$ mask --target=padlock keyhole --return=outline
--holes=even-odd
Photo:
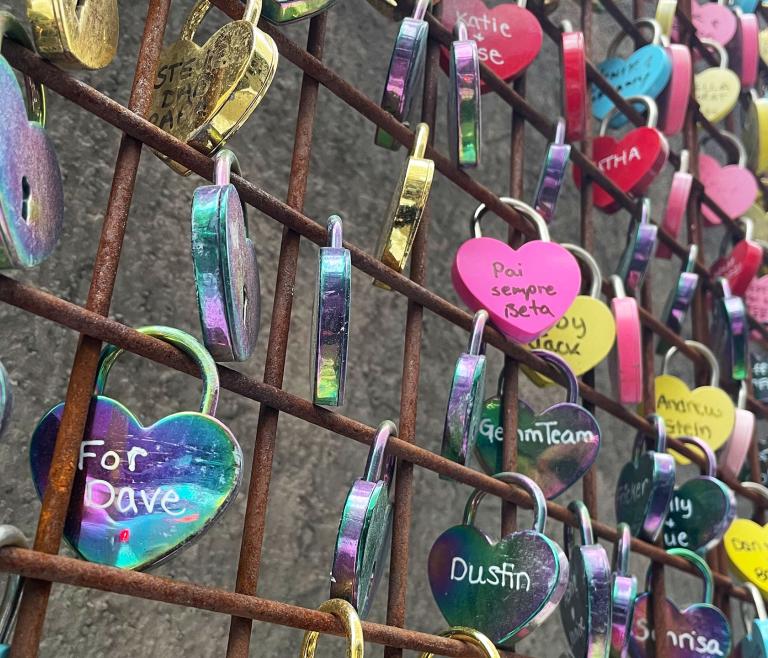
[[[22,202],[21,213],[22,217],[25,222],[29,222],[30,217],[29,216],[30,187],[27,177],[23,176],[21,181],[22,189]]]

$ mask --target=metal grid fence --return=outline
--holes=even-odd
[[[256,596],[277,425],[281,411],[364,444],[370,444],[375,429],[282,390],[300,238],[324,245],[326,228],[303,214],[318,92],[320,84],[406,147],[412,146],[414,134],[323,63],[326,16],[311,19],[306,50],[266,22],[259,26],[275,40],[281,56],[303,70],[287,201],[283,202],[236,174],[231,179],[244,201],[283,225],[264,376],[262,382],[220,365],[221,386],[260,403],[235,592],[86,562],[57,555],[102,343],[110,342],[149,359],[195,376],[199,374],[189,358],[167,344],[107,318],[141,152],[145,145],[167,155],[208,180],[213,176],[212,160],[165,133],[146,120],[171,0],[150,0],[129,102],[122,106],[10,40],[3,40],[2,51],[14,67],[123,132],[86,304],[77,305],[0,274],[0,300],[80,333],[66,397],[66,404],[32,549],[8,548],[0,549],[0,569],[27,577],[10,655],[16,658],[37,655],[53,581],[213,611],[231,616],[227,657],[242,658],[249,654],[252,619],[339,635],[343,628],[332,615]],[[430,217],[426,211],[413,248],[409,277],[393,272],[356,245],[348,244],[354,266],[408,298],[402,378],[399,436],[388,444],[398,460],[386,625],[363,622],[366,640],[384,645],[387,658],[401,655],[403,649],[430,651],[447,656],[479,656],[478,650],[462,642],[405,629],[407,576],[414,465],[424,468],[502,498],[502,531],[514,530],[516,506],[531,507],[527,493],[419,447],[416,424],[423,309],[469,331],[473,316],[424,287]],[[555,120],[536,111],[525,99],[525,74],[510,86],[484,66],[480,66],[484,83],[512,108],[510,195],[522,196],[524,140],[527,124],[550,140],[555,136]],[[559,381],[559,375],[551,367],[489,326],[485,330],[485,341],[505,354],[504,470],[516,470],[517,368],[522,363]],[[638,213],[638,200],[620,191],[591,161],[591,134],[572,150],[571,160],[586,174],[581,191],[581,243],[589,250],[593,245],[591,186],[596,181],[630,214]],[[498,197],[430,146],[426,153],[441,174],[509,223],[509,239],[532,233],[530,226]],[[434,130],[439,46],[451,44],[451,33],[441,24],[439,3],[427,17],[430,28],[421,117]],[[702,371],[700,357],[650,313],[650,276],[641,293],[645,372],[653,373],[655,336],[675,346]],[[653,433],[646,420],[595,388],[591,372],[579,384],[584,406],[611,414],[632,428]],[[698,130],[704,130],[729,153],[733,146],[702,115],[691,97],[684,130],[684,145],[691,155],[690,172],[697,174]],[[693,571],[687,561],[668,555],[662,547],[633,538],[631,549],[651,559],[654,596],[664,595],[663,567]],[[688,243],[702,244],[700,205],[707,204],[735,235],[741,231],[706,195],[695,179],[687,213]],[[721,547],[708,555],[715,577],[717,602],[728,614],[730,597],[746,599],[748,594],[729,579]],[[695,269],[703,277],[693,308],[693,338],[708,343],[706,294],[711,282],[701,255]],[[583,479],[583,496],[592,516],[595,535],[613,543],[617,529],[599,521],[595,473],[591,470]],[[637,126],[645,122],[588,60],[587,75]],[[708,59],[711,55],[697,38],[690,19],[691,0],[679,0],[677,11],[683,42]],[[645,41],[613,0],[602,0],[603,7],[638,44]],[[589,59],[594,7],[591,0],[579,0],[580,20]],[[527,2],[553,43],[559,44],[560,29],[549,20],[539,0]],[[738,482],[721,474],[725,482],[762,512],[766,502]],[[243,15],[240,0],[213,0],[213,4],[233,19]],[[660,238],[681,260],[688,256],[688,247],[660,229]],[[548,502],[549,517],[573,526],[576,521],[564,506]],[[666,624],[661,606],[653,606],[653,625],[663,638]],[[653,377],[645,378],[644,409],[654,409]],[[760,481],[757,444],[753,441],[750,457],[752,479]],[[760,418],[768,418],[768,408],[750,396],[747,407]],[[669,446],[699,462],[699,457],[671,438]],[[750,318],[750,326],[760,334],[759,342],[768,345],[768,332]],[[669,163],[677,168],[680,154],[670,152]]]

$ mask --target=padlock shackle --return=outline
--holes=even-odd
[[[415,158],[422,159],[424,158],[428,144],[430,132],[429,126],[427,123],[421,122],[416,127],[414,140],[410,155]]]
[[[24,73],[24,90],[26,98],[27,116],[30,121],[36,121],[44,127],[46,123],[47,111],[47,106],[44,86]],[[36,52],[34,44],[21,23],[10,13],[6,11],[0,11],[0,48],[3,38],[7,37],[21,45],[32,53]]]
[[[634,21],[634,26],[639,29],[644,27],[652,29],[652,36],[650,44],[644,45],[660,45],[663,32],[660,23],[653,18],[641,18]],[[631,34],[627,31],[621,30],[612,40],[608,46],[607,55],[608,58],[614,57],[617,50],[622,41]]]
[[[612,569],[618,576],[626,576],[630,575],[629,569],[631,545],[631,532],[628,524],[622,522],[617,525],[617,531],[618,535],[614,545],[612,560]]]
[[[472,628],[460,626],[454,626],[438,634],[442,637],[459,640],[463,642],[479,649],[486,658],[501,658],[498,650],[490,639],[482,633]],[[418,658],[435,658],[437,654],[428,651],[420,653]]]
[[[614,293],[614,297],[619,299],[627,297],[626,292],[622,278],[618,274],[614,274],[609,277],[610,282]]]
[[[682,272],[689,273],[694,273],[697,261],[698,255],[698,245],[694,244],[691,244],[688,251],[688,255],[684,263],[682,268]]]
[[[744,231],[744,240],[752,241],[754,234],[754,221],[750,218],[745,216],[737,220],[737,224],[743,225]]]
[[[749,394],[748,388],[746,380],[742,380],[737,397],[736,408],[742,410],[746,410],[747,403]]]
[[[506,483],[520,487],[532,497],[533,503],[533,513],[534,517],[533,530],[540,533],[544,533],[546,528],[547,516],[546,500],[539,486],[531,479],[519,473],[507,472],[501,472],[493,475],[494,478]],[[488,493],[483,490],[477,489],[470,495],[465,507],[462,524],[467,525],[474,525],[474,521],[479,504]]]
[[[582,500],[572,500],[568,506],[568,510],[574,514],[582,546],[591,545],[595,543],[593,530],[589,510]],[[575,534],[574,529],[570,523],[566,522],[563,527],[564,549],[565,555],[569,560],[575,546]]]
[[[710,477],[715,478],[717,469],[716,459],[715,455],[710,446],[706,444],[703,440],[698,437],[692,436],[681,436],[676,439],[686,445],[692,446],[700,451],[704,454],[706,465],[701,467],[701,474]]]
[[[763,484],[751,481],[746,481],[741,484],[743,488],[757,493],[761,496],[768,502],[768,488],[765,486]]]
[[[138,327],[137,331],[159,339],[172,345],[187,355],[200,368],[203,385],[203,393],[200,405],[200,413],[214,417],[217,406],[220,388],[218,371],[213,358],[200,342],[189,334],[173,327],[159,326],[153,326]],[[103,395],[110,370],[119,356],[124,352],[123,348],[110,344],[105,347],[101,352],[95,384],[95,395]]]
[[[477,356],[482,354],[484,345],[483,340],[484,330],[489,317],[488,312],[484,309],[480,309],[474,314],[470,339],[468,345],[468,354]]]
[[[576,404],[578,400],[579,389],[577,380],[572,370],[566,361],[558,355],[548,350],[535,349],[531,351],[532,354],[543,360],[551,365],[561,373],[566,379],[566,402],[570,404]]]
[[[202,22],[212,7],[212,3],[208,0],[198,0],[188,15],[181,29],[179,39],[182,40],[194,41],[194,36]],[[260,16],[262,7],[262,0],[247,0],[243,10],[243,15],[241,19],[256,25]]]
[[[503,196],[498,199],[512,208],[532,223],[536,229],[539,235],[539,240],[546,242],[551,240],[548,228],[545,220],[536,210],[527,204],[517,199],[510,197]],[[474,238],[483,238],[480,222],[489,209],[486,204],[482,203],[476,209],[470,222],[471,233]]]
[[[582,247],[571,243],[562,243],[561,246],[573,254],[578,259],[586,264],[591,276],[589,296],[593,298],[598,298],[602,289],[602,275],[598,263],[590,253]]]
[[[342,219],[339,215],[336,214],[329,216],[327,224],[328,246],[336,249],[343,247],[343,224]]]
[[[574,31],[572,21],[566,19],[561,20],[559,25],[561,32],[570,33]]]
[[[15,574],[9,574],[0,606],[0,644],[9,644],[12,627],[21,597],[23,585],[23,578]],[[30,545],[24,534],[13,525],[0,525],[0,547],[17,547],[26,548]]]
[[[454,41],[468,41],[468,34],[466,24],[462,19],[458,19],[454,26],[453,31]]]
[[[689,173],[690,163],[690,153],[688,149],[682,149],[679,155],[679,159],[680,163],[677,171],[680,173]]]
[[[411,18],[415,20],[423,21],[425,18],[427,12],[431,6],[433,0],[416,0],[414,3]]]
[[[748,157],[745,146],[740,138],[732,132],[722,129],[719,130],[721,136],[722,136],[732,143],[737,153],[737,158],[736,163],[732,163],[729,157],[726,162],[739,165],[738,166],[746,169]],[[714,139],[708,136],[702,139],[702,146]],[[722,146],[719,148],[728,155],[727,151]]]
[[[711,605],[713,601],[714,583],[712,573],[710,568],[706,561],[699,555],[688,549],[682,548],[669,548],[666,552],[670,555],[681,557],[692,564],[699,572],[704,582],[703,599],[703,603]],[[650,565],[646,573],[646,591],[651,592],[650,581]]]
[[[658,120],[658,107],[655,101],[652,97],[645,95],[630,96],[625,98],[626,102],[630,104],[639,103],[644,104],[647,109],[646,127],[656,128]],[[599,130],[599,136],[605,136],[609,124],[614,115],[623,114],[619,108],[615,104],[602,119]]]
[[[654,451],[660,453],[665,453],[667,444],[667,434],[665,421],[659,414],[650,414],[645,418],[653,426],[656,433]],[[632,458],[636,463],[646,446],[646,439],[648,435],[640,429],[635,436],[632,454]]]
[[[713,39],[705,37],[700,38],[700,43],[708,49],[713,51],[718,57],[719,63],[717,68],[727,69],[729,64],[729,58],[726,49],[718,42]],[[721,133],[725,133],[727,131],[721,131]]]
[[[752,582],[744,582],[742,585],[750,594],[752,598],[751,602],[740,600],[739,603],[740,616],[744,625],[745,634],[749,635],[751,632],[751,624],[753,617],[748,617],[746,611],[750,606],[750,602],[757,615],[757,619],[763,621],[768,620],[768,614],[764,600],[758,588]]]
[[[213,157],[214,167],[213,184],[219,186],[226,186],[230,184],[230,178],[231,172],[241,175],[240,163],[235,153],[227,147],[218,151]]]
[[[719,365],[716,358],[710,349],[705,345],[697,341],[689,340],[685,340],[685,345],[699,353],[706,361],[710,370],[710,386],[717,387],[719,382],[720,376]],[[678,351],[677,346],[671,346],[663,358],[661,375],[667,374],[671,360]]]
[[[396,460],[394,455],[388,455],[385,461],[386,450],[390,436],[398,434],[398,429],[394,422],[390,420],[385,420],[378,426],[371,444],[364,471],[363,479],[370,482],[383,481],[389,485],[394,479],[394,472]]]
[[[364,650],[364,638],[362,626],[359,616],[353,605],[344,599],[334,598],[326,601],[318,607],[319,611],[331,614],[340,621],[344,629],[344,634],[347,640],[347,650],[346,657],[351,658],[363,658]],[[320,634],[319,631],[306,631],[303,637],[300,653],[300,658],[314,658]]]

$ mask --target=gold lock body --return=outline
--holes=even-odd
[[[41,56],[63,69],[98,69],[106,67],[113,59],[117,51],[119,32],[119,17],[117,0],[86,0],[82,4],[75,0],[27,0],[27,13],[31,26],[36,47]]]
[[[211,7],[209,0],[198,0],[183,26],[179,39],[165,48],[161,53],[149,117],[150,121],[168,133],[208,155],[215,153],[246,121],[264,97],[274,77],[277,68],[278,54],[274,41],[256,26],[262,6],[260,0],[250,0],[246,6],[243,19],[226,24],[210,37],[203,47],[199,46],[193,41],[195,32]],[[187,168],[159,154],[158,155],[176,171],[184,175],[190,174]]]

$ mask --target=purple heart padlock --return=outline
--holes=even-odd
[[[187,353],[201,370],[204,390],[199,412],[186,411],[172,414],[145,428],[121,402],[102,395],[111,366],[123,350],[113,345],[106,346],[101,354],[96,385],[80,448],[72,495],[63,534],[80,556],[89,561],[122,568],[143,570],[161,563],[204,533],[234,500],[241,479],[242,453],[239,445],[229,429],[214,417],[219,393],[218,371],[212,357],[197,340],[185,332],[169,327],[151,326],[138,330],[169,343]],[[48,476],[64,409],[63,402],[45,414],[33,432],[30,448],[30,459],[33,478],[38,494],[42,497],[48,485]]]
[[[533,207],[545,220],[549,224],[554,217],[557,203],[565,176],[567,165],[570,157],[571,145],[565,143],[566,123],[561,116],[557,122],[555,138],[553,142],[549,144],[538,182]]]
[[[749,360],[749,328],[746,307],[742,298],[732,294],[729,284],[725,278],[718,278],[713,287],[713,319],[710,333],[713,338],[713,352],[718,355],[724,371],[734,380],[739,381],[746,379]]]
[[[698,286],[699,276],[695,269],[698,253],[698,247],[695,243],[689,246],[688,256],[683,264],[675,287],[671,290],[660,318],[668,328],[677,335],[681,335],[684,322]],[[660,336],[656,352],[660,355],[664,355],[671,346]]]
[[[618,537],[614,545],[614,550],[612,566],[613,570],[611,581],[611,610],[610,614],[611,626],[610,654],[611,658],[625,658],[627,654],[637,592],[637,578],[629,572],[629,566],[631,535],[629,527],[626,523],[618,523],[617,528]]]
[[[466,505],[462,524],[451,527],[440,535],[433,545],[428,558],[428,572],[431,589],[437,605],[449,625],[473,628],[488,636],[495,644],[511,644],[528,635],[554,611],[564,594],[568,581],[569,566],[565,555],[558,545],[544,534],[547,518],[545,497],[533,481],[517,473],[499,473],[493,477],[525,489],[533,499],[534,529],[513,531],[496,542],[474,526],[475,511],[487,492],[475,489]]]
[[[575,514],[582,544],[575,547],[574,531],[570,524],[564,524],[564,544],[570,567],[569,583],[560,608],[561,619],[565,630],[571,654],[574,658],[592,658],[606,655],[610,644],[611,569],[605,549],[595,541],[588,509],[581,500],[573,500],[567,508]]]
[[[638,431],[634,444],[632,458],[621,470],[617,484],[615,500],[615,510],[617,522],[628,524],[632,535],[654,543],[661,530],[674,490],[676,469],[674,457],[666,453],[666,428],[663,418],[655,413],[646,418],[655,427],[655,450],[644,449],[647,437],[642,431]]]
[[[594,416],[578,403],[578,383],[569,366],[560,356],[545,350],[533,350],[532,353],[553,365],[563,376],[566,382],[566,401],[552,406],[537,414],[523,401],[518,399],[518,418],[517,437],[518,471],[535,481],[549,501],[568,489],[581,478],[596,460],[600,447],[600,428]],[[475,447],[476,453],[483,469],[490,474],[501,471],[503,464],[503,393],[499,385],[499,393],[484,402]]]
[[[454,26],[455,39],[451,45],[449,58],[450,68],[449,72],[448,119],[448,132],[451,155],[455,165],[462,168],[475,168],[480,164],[481,144],[481,109],[480,64],[477,42],[473,39],[469,39],[465,22],[459,18]]]
[[[626,246],[621,256],[617,269],[617,274],[621,277],[627,294],[633,295],[641,288],[655,249],[658,232],[658,227],[650,221],[651,213],[649,199],[643,198],[641,205],[640,219],[633,219],[629,227]]]

